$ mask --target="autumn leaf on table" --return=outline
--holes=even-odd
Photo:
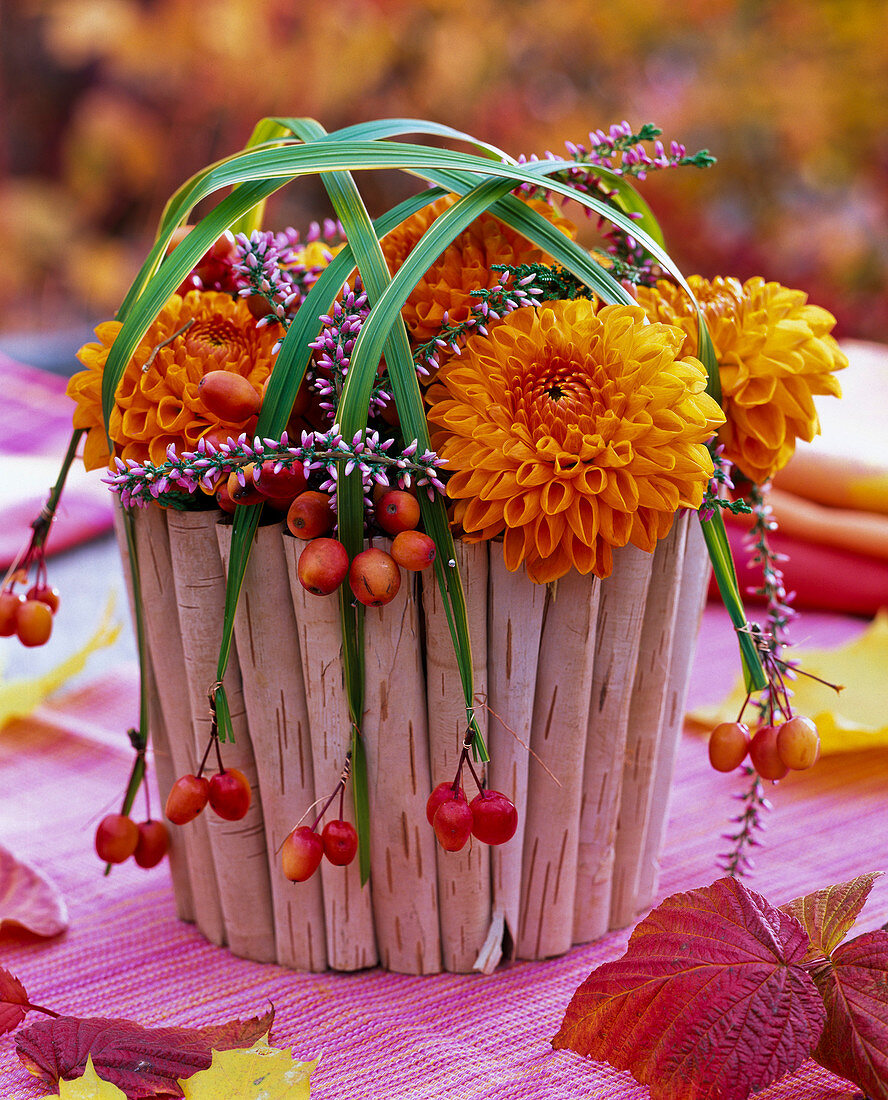
[[[213,1050],[248,1047],[269,1032],[274,1015],[273,1010],[261,1017],[196,1029],[173,1027],[148,1029],[126,1019],[60,1017],[38,1022],[22,1030],[16,1037],[16,1050],[25,1067],[43,1081],[54,1087],[62,1080],[83,1075],[90,1055],[99,1077],[120,1087],[129,1100],[154,1100],[184,1096],[179,1081],[211,1066]]]
[[[114,1085],[101,1079],[96,1072],[91,1059],[88,1058],[86,1070],[83,1076],[71,1081],[59,1081],[59,1093],[42,1097],[41,1100],[126,1100],[126,1094]]]
[[[830,955],[846,936],[858,917],[876,880],[881,876],[882,872],[871,872],[844,883],[834,885],[795,899],[781,906],[780,910],[799,920],[809,937],[809,948],[806,954],[806,961]]]
[[[6,849],[0,846],[0,934],[7,923],[18,925],[39,936],[51,937],[59,934],[68,927],[67,909],[58,888],[38,870],[27,863],[18,859]]]
[[[840,946],[833,952],[829,961],[812,973],[821,994],[827,1011],[827,1023],[812,1057],[829,1070],[854,1082],[873,1100],[888,1100],[888,932],[880,930],[863,934]]]
[[[800,965],[808,948],[808,937],[799,922],[732,878],[724,878],[709,886],[669,897],[635,928],[624,957],[596,969],[574,994],[553,1044],[631,1072],[638,1082],[649,1086],[653,1100],[676,1100],[680,1098],[742,1100],[800,1066],[819,1039],[826,1015],[817,987]]]
[[[213,1052],[211,1067],[180,1082],[186,1100],[310,1100],[310,1076],[318,1062],[307,1062],[294,1061],[290,1050],[277,1050],[261,1040],[249,1048]]]
[[[4,969],[0,969],[0,1034],[14,1030],[24,1019],[30,1009],[30,1004],[27,992],[20,980]]]

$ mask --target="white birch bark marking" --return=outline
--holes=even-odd
[[[297,572],[299,556],[307,544],[284,532],[282,536],[292,603],[296,619],[310,736],[316,798],[325,800],[336,786],[350,747],[350,720],[343,679],[341,630],[338,593],[321,597],[307,592],[298,580]],[[369,883],[362,887],[357,859],[347,867],[335,867],[324,858],[320,870],[323,894],[328,965],[334,970],[352,971],[376,965],[377,957]],[[352,789],[349,785],[344,802],[344,818],[354,824]],[[317,811],[313,809],[303,824],[312,824]]]
[[[246,719],[237,655],[232,652],[224,680],[235,741],[221,745],[223,765],[241,770],[250,784],[253,800],[246,816],[237,822],[225,821],[207,807],[200,816],[208,827],[228,945],[234,954],[258,961],[275,961],[275,945],[271,896],[266,853],[266,842],[256,767]],[[208,742],[211,726],[207,692],[215,681],[224,614],[225,577],[215,533],[218,511],[168,512],[170,548],[192,716],[196,752],[202,755]],[[212,753],[206,766],[211,774],[216,767]]]
[[[315,800],[310,738],[295,618],[292,607],[280,522],[258,527],[235,617],[235,634],[245,702],[261,793],[273,907],[277,963],[291,968],[307,971],[322,971],[327,967],[321,880],[318,874],[304,883],[293,884],[284,877],[278,851],[298,818]],[[232,527],[224,522],[215,527],[221,554],[227,572]]]
[[[630,706],[653,556],[630,545],[614,551],[612,574],[601,582],[601,587],[585,758],[578,855],[578,878],[574,914],[574,943],[587,943],[603,935],[608,931],[617,826]]]
[[[670,533],[658,543],[654,556],[631,703],[616,842],[610,927],[624,927],[632,922],[639,910],[638,881],[651,802],[653,781],[665,708],[671,655],[687,528],[681,517],[676,517]]]

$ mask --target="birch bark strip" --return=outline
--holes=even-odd
[[[200,757],[196,748],[170,550],[167,511],[154,504],[135,513],[135,542],[140,571],[145,629],[160,706],[166,728],[172,765],[177,777],[196,773]],[[191,888],[195,924],[210,942],[220,945],[226,942],[226,932],[205,812],[186,826],[170,826],[170,830],[184,846]]]
[[[632,922],[639,910],[638,883],[651,802],[654,775],[666,700],[671,656],[687,529],[684,517],[677,517],[669,534],[658,543],[654,555],[631,703],[616,842],[610,927],[624,927]]]
[[[246,720],[240,672],[236,656],[232,651],[224,681],[235,741],[221,746],[223,765],[243,771],[252,789],[252,804],[243,820],[225,822],[208,807],[203,813],[209,833],[228,945],[234,954],[257,961],[275,961],[275,946],[271,894],[266,854],[266,843],[256,767]],[[202,754],[209,740],[211,725],[207,694],[215,679],[224,614],[225,577],[214,529],[220,512],[214,511],[170,512],[168,516],[170,547],[191,708],[196,752]],[[214,767],[212,754],[207,769]]]
[[[612,574],[601,583],[594,662],[584,766],[573,943],[589,943],[608,932],[616,836],[630,708],[653,556],[630,545],[614,551]]]
[[[528,784],[527,819],[523,850],[523,877],[517,955],[521,958],[544,958],[564,953],[572,945],[581,798],[600,586],[599,579],[572,571],[550,587],[545,608],[533,714]]]
[[[471,838],[461,852],[446,852],[436,843],[437,876],[443,965],[446,971],[465,973],[472,970],[488,934],[491,920],[490,848]],[[457,665],[443,603],[434,577],[428,569],[423,575],[422,595],[426,638],[426,680],[431,787],[454,778],[466,730],[465,704]],[[470,544],[456,542],[456,559],[463,583],[467,607],[475,690],[483,698],[487,691],[487,607],[488,545],[484,542]],[[463,785],[470,802],[476,792],[469,770],[464,768]],[[483,737],[487,736],[486,710],[478,704],[475,711]]]
[[[512,958],[517,944],[521,893],[523,844],[526,822],[531,730],[544,609],[546,602],[546,586],[532,583],[523,571],[511,572],[504,565],[501,543],[492,543],[489,549],[488,621],[488,700],[491,713],[488,720],[490,756],[489,777],[490,787],[507,795],[514,803],[518,812],[518,827],[512,840],[491,849],[494,918],[501,914],[506,943]],[[489,973],[502,958],[504,940],[501,935],[498,944],[493,946],[484,970]]]
[[[279,522],[258,527],[235,617],[235,634],[248,722],[256,762],[264,820],[276,942],[276,961],[283,966],[304,971],[323,971],[327,967],[322,889],[319,874],[296,886],[283,877],[278,851],[296,821],[315,800],[309,728],[296,627]],[[219,523],[215,528],[223,563],[227,573],[232,529],[231,524]]]
[[[163,820],[162,809],[172,785],[178,777],[171,755],[169,740],[151,661],[150,646],[146,639],[147,655],[147,678],[143,687],[147,694],[150,754],[161,804],[157,811],[157,820]],[[194,923],[195,911],[183,830],[167,825],[170,840],[168,858],[173,887],[176,910],[179,919]],[[131,619],[135,631],[135,611],[129,549],[124,526],[124,511],[116,500],[113,512],[114,527],[122,562]],[[134,514],[135,525],[139,523],[138,514]],[[190,738],[190,724],[186,735]],[[150,783],[150,775],[145,781]]]
[[[425,806],[431,788],[425,689],[418,596],[418,574],[402,569],[399,596],[383,607],[365,609],[365,709],[362,728],[367,756],[371,834],[370,842],[373,914],[381,966],[394,972],[415,974],[435,973],[442,970],[434,835],[426,820]],[[387,540],[374,540],[374,545],[388,550]]]
[[[674,636],[662,733],[653,785],[650,819],[648,825],[638,887],[639,908],[645,909],[652,905],[658,883],[660,854],[664,844],[676,758],[683,727],[690,677],[711,571],[709,556],[697,517],[689,514],[686,518],[688,529]]]
[[[307,543],[292,537],[285,531],[282,536],[292,603],[296,619],[311,743],[312,764],[316,797],[326,800],[338,781],[350,747],[350,720],[343,679],[341,631],[338,594],[319,596],[307,592],[298,580],[298,559]],[[335,867],[324,858],[320,870],[323,894],[328,965],[335,970],[352,971],[376,965],[377,960],[370,886],[361,887],[358,860],[345,867]],[[349,785],[344,802],[344,818],[355,824],[352,789]],[[317,814],[314,809],[303,823],[311,824]]]

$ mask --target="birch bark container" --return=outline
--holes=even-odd
[[[492,971],[502,958],[554,956],[632,921],[656,896],[656,871],[693,647],[709,567],[693,517],[680,516],[653,555],[628,547],[615,551],[613,575],[603,581],[573,573],[546,587],[504,569],[500,543],[457,544],[457,560],[466,593],[475,687],[474,712],[491,752],[487,785],[508,795],[519,809],[519,829],[511,841],[494,849],[473,840],[458,854],[442,850],[426,820],[425,802],[433,786],[453,779],[466,730],[466,708],[443,606],[432,572],[402,575],[401,591],[390,605],[365,610],[365,698],[361,726],[367,766],[370,821],[371,880],[362,887],[357,861],[342,869],[323,861],[320,874],[298,885],[283,879],[278,847],[300,819],[309,824],[339,779],[350,745],[350,722],[343,675],[338,596],[318,597],[303,590],[296,573],[304,542],[293,538],[282,523],[259,526],[235,619],[235,646],[225,680],[236,740],[221,746],[225,763],[247,773],[255,796],[247,819],[231,824],[205,814],[175,832],[178,861],[174,878],[179,915],[239,955],[303,970],[355,970],[376,965],[402,973]],[[215,680],[231,527],[219,512],[166,512],[153,506],[133,516],[153,679],[152,732],[161,788],[196,767],[209,735],[208,689]],[[350,790],[344,801],[345,817],[354,821]],[[473,780],[463,771],[467,797],[474,797]]]

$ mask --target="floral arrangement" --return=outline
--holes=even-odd
[[[620,124],[590,133],[588,145],[568,144],[565,157],[516,158],[443,126],[392,119],[328,135],[311,120],[268,119],[258,125],[246,149],[196,175],[169,200],[153,248],[115,319],[99,326],[68,389],[76,404],[71,455],[83,434],[86,466],[101,469],[126,510],[129,540],[133,507],[222,508],[234,516],[226,611],[216,682],[208,687],[214,725],[198,774],[179,777],[166,808],[171,822],[188,823],[208,804],[222,817],[237,819],[249,806],[249,786],[240,772],[223,766],[220,747],[233,736],[223,682],[241,583],[261,512],[285,514],[291,533],[307,542],[299,579],[309,592],[340,597],[344,669],[351,710],[352,747],[339,782],[313,825],[294,828],[283,851],[284,871],[294,881],[311,877],[322,857],[367,868],[360,720],[363,696],[362,613],[395,598],[402,570],[433,569],[446,609],[466,707],[466,734],[457,772],[432,791],[427,812],[441,846],[458,851],[470,837],[501,844],[515,832],[515,807],[476,774],[479,795],[469,804],[461,776],[489,758],[477,720],[465,603],[452,540],[501,542],[505,566],[545,585],[570,573],[610,576],[614,550],[630,545],[652,553],[683,509],[697,510],[721,593],[738,634],[749,692],[764,691],[755,737],[741,721],[715,731],[709,752],[715,768],[734,770],[750,755],[751,801],[726,862],[742,874],[763,798],[761,783],[816,759],[816,729],[792,713],[782,630],[788,618],[777,565],[767,546],[766,482],[819,427],[812,395],[840,393],[834,374],[846,363],[831,334],[833,319],[798,292],[763,280],[683,278],[665,250],[656,221],[635,186],[650,171],[712,164],[712,156],[661,143],[659,129]],[[49,526],[43,521],[0,595],[0,631],[36,645],[50,636],[52,610],[41,549]],[[763,629],[747,624],[721,520],[722,509],[755,511],[770,621]],[[338,217],[301,233],[263,228],[265,203],[285,182],[319,172]],[[429,187],[371,222],[351,172],[396,167],[425,179]],[[140,728],[132,737],[139,756],[121,811],[99,826],[98,853],[113,863],[135,852],[140,834],[127,816],[143,774],[147,705],[143,699]],[[350,780],[355,786],[358,832],[339,816],[318,833],[320,818]],[[471,145],[470,153],[388,140],[414,131]],[[220,191],[229,192],[198,225],[188,224],[195,205]],[[597,242],[591,249],[578,244],[580,216],[596,219]],[[33,567],[38,577],[26,597],[14,591]],[[219,771],[209,780],[201,773],[213,750]],[[752,488],[731,498],[732,476]],[[381,537],[392,537],[391,552],[372,546]]]

